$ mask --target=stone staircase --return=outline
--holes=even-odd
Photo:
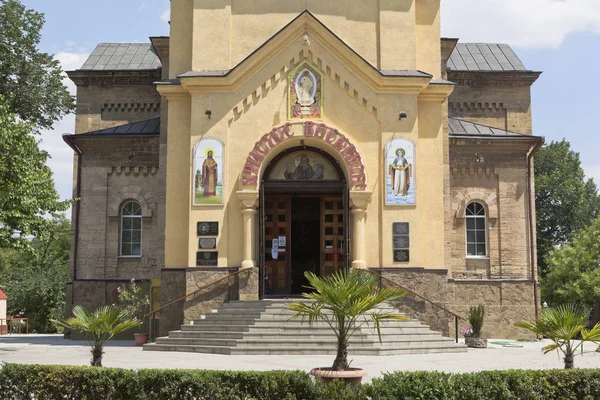
[[[291,300],[236,301],[228,303],[188,325],[183,325],[181,330],[169,332],[169,337],[157,338],[156,343],[146,344],[143,349],[147,351],[168,351],[191,352],[233,355],[335,355],[337,340],[331,328],[325,322],[317,322],[311,327],[308,322],[302,323],[302,319],[290,319],[294,313],[286,309]],[[417,319],[408,321],[388,321],[381,323],[382,343],[379,342],[377,332],[370,324],[359,329],[350,340],[349,355],[369,355],[373,356],[434,353],[467,352],[465,345],[456,345],[453,339],[443,337],[441,333],[433,331],[426,325],[421,324]],[[382,309],[398,312],[390,306],[384,305]]]

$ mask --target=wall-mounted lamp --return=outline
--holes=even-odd
[[[212,112],[210,108],[209,108],[205,111],[205,115],[209,116],[208,117],[208,119],[211,119]]]
[[[485,160],[484,156],[480,153],[475,153],[475,159],[476,163],[484,163],[485,161]]]
[[[407,118],[407,116],[406,112],[402,111],[403,112],[400,112],[399,116],[399,120],[402,121],[402,120]]]

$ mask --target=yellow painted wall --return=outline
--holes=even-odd
[[[444,146],[442,125],[443,109],[441,102],[419,101],[415,89],[389,93],[376,92],[345,65],[325,50],[335,39],[331,34],[327,44],[313,38],[310,46],[304,46],[301,39],[289,44],[278,43],[277,56],[264,66],[260,58],[250,57],[245,63],[261,65],[234,93],[208,94],[202,87],[177,90],[190,96],[169,100],[167,195],[166,267],[194,266],[198,244],[195,225],[199,221],[220,221],[220,234],[218,240],[219,266],[239,266],[243,259],[243,231],[241,205],[236,193],[240,189],[239,178],[249,152],[266,132],[287,122],[287,73],[306,58],[324,73],[324,123],[341,131],[358,148],[366,168],[368,191],[373,193],[367,210],[366,225],[366,262],[369,267],[403,266],[433,268],[444,268],[443,156]],[[184,0],[173,4],[171,51],[171,77],[189,67],[198,70],[229,69],[245,58],[304,9],[304,5],[370,64],[386,69],[430,69],[433,75],[439,76],[440,63],[439,44],[439,1],[427,0],[422,3],[406,0],[354,1],[345,0],[305,1]],[[412,207],[385,207],[383,196],[387,169],[384,160],[384,151],[387,141],[404,137],[416,143],[417,206]],[[224,205],[213,207],[192,206],[192,150],[196,141],[202,138],[218,139],[224,143]],[[411,263],[393,264],[392,222],[411,222]],[[277,150],[298,145],[302,138],[308,146],[314,143],[303,137],[297,137],[281,144]],[[365,70],[371,68],[357,56],[353,62]],[[408,119],[398,121],[399,107],[408,114]],[[212,118],[208,119],[205,114],[210,98]],[[193,50],[183,55],[191,42]]]
[[[440,29],[439,0],[251,0],[179,0],[172,3],[170,77],[191,70],[225,70],[233,68],[305,10],[309,11],[362,57],[375,67],[384,70],[423,70],[439,78],[440,72],[439,35]]]

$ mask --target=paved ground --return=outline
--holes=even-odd
[[[381,376],[385,372],[399,370],[421,370],[453,372],[469,372],[485,370],[520,369],[542,369],[563,368],[562,362],[555,353],[544,355],[540,351],[546,342],[525,343],[511,342],[515,347],[505,347],[492,343],[488,349],[471,349],[466,353],[397,356],[381,357],[362,356],[350,357],[353,361],[352,365],[366,369],[370,378]],[[232,356],[178,353],[145,352],[132,345],[133,340],[126,342],[111,342],[105,350],[104,365],[108,367],[116,367],[136,369],[149,368],[240,370],[301,369],[308,371],[313,367],[328,366],[333,362],[333,356]],[[76,342],[64,339],[59,335],[22,335],[20,336],[0,336],[0,362],[36,364],[89,365],[89,348],[86,342]],[[583,368],[600,368],[600,353],[594,353],[596,346],[590,345],[583,356],[576,357],[575,366]]]

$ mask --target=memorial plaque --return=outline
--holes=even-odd
[[[409,262],[410,260],[409,250],[394,250],[394,262]]]
[[[200,236],[218,236],[219,232],[219,223],[217,222],[198,222],[197,229],[197,235]]]
[[[212,249],[216,249],[216,239],[212,238],[203,238],[199,239],[199,248],[204,250],[204,249],[208,250]]]
[[[396,222],[398,223],[393,223],[393,234],[396,235],[408,235],[409,233],[409,223],[404,223]]]
[[[410,247],[410,240],[409,236],[394,236],[393,241],[393,248],[396,249],[409,249]]]
[[[199,251],[201,252],[197,252],[197,266],[218,266],[218,252],[207,252]]]

